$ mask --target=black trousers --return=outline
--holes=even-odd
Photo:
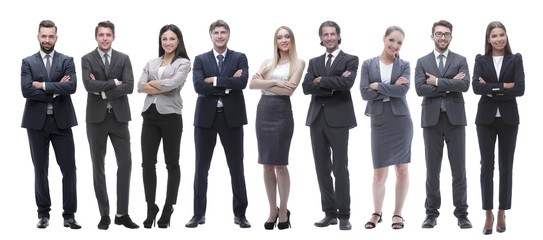
[[[514,155],[516,144],[518,129],[518,125],[506,125],[501,118],[496,118],[492,125],[477,125],[477,131],[479,143],[479,147],[481,156],[481,173],[480,177],[482,196],[482,205],[484,210],[493,210],[493,192],[494,186],[493,182],[495,161],[494,153],[496,140],[498,137],[498,151],[499,155],[498,159],[499,171],[499,210],[508,210],[511,208],[512,190],[512,182]]]
[[[322,109],[310,128],[311,140],[317,176],[321,197],[322,210],[327,216],[336,217],[343,219],[350,219],[350,184],[348,166],[348,149],[349,127],[331,127],[327,124]],[[335,185],[331,175],[333,173],[335,180]]]
[[[99,209],[101,216],[109,216],[110,210],[105,173],[105,158],[106,154],[108,137],[109,137],[115,152],[117,167],[118,165],[117,174],[117,214],[128,214],[130,183],[132,164],[130,145],[130,135],[128,126],[128,122],[118,122],[115,117],[114,113],[107,113],[103,122],[97,123],[87,123],[87,135],[90,148],[91,158],[93,166],[93,177],[95,194],[98,202]]]
[[[244,176],[243,153],[243,127],[239,127],[231,128],[227,126],[225,114],[217,111],[212,127],[208,128],[195,127],[194,133],[195,141],[195,148],[196,161],[194,183],[194,216],[205,216],[207,203],[208,174],[216,142],[218,134],[224,149],[227,163],[230,172],[233,197],[233,212],[236,217],[244,216],[248,205],[245,180]]]
[[[161,139],[163,143],[163,148],[166,166],[168,174],[166,199],[164,205],[169,205],[176,204],[181,175],[179,163],[181,138],[183,125],[182,122],[182,116],[178,114],[159,114],[153,103],[146,111],[142,113],[143,121],[141,138],[142,160],[144,188],[146,201],[149,205],[155,203],[157,179],[156,171],[157,155]]]
[[[54,116],[47,116],[43,128],[38,130],[31,129],[27,129],[32,159],[34,167],[35,179],[35,196],[38,209],[38,218],[50,217],[49,213],[51,209],[51,201],[49,189],[48,175],[49,161],[49,146],[51,142],[54,149],[56,159],[62,173],[63,210],[63,214],[64,219],[73,218],[77,208],[76,177],[75,152],[74,141],[71,128],[63,129],[58,128]]]

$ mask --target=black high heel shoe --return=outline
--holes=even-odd
[[[501,226],[496,226],[496,230],[498,233],[502,233],[506,231],[505,221],[506,217],[504,213],[503,222],[504,220],[504,226],[500,227]]]
[[[277,224],[277,228],[280,230],[286,229],[291,227],[290,220],[290,212],[287,208],[287,221],[285,222],[280,222]]]
[[[267,230],[273,230],[274,226],[275,227],[278,217],[279,208],[277,208],[277,214],[274,221],[272,222],[265,222],[264,227]]]
[[[156,225],[156,217],[159,211],[159,209],[157,205],[155,204],[149,205],[148,203],[147,217],[144,221],[143,224],[144,228],[150,228],[155,225]]]
[[[157,222],[158,227],[161,228],[167,228],[170,226],[170,222],[171,216],[174,210],[172,206],[173,205],[169,205],[164,207],[162,214],[160,218]]]

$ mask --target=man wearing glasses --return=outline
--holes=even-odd
[[[469,72],[466,58],[447,49],[452,39],[452,24],[444,20],[433,23],[431,39],[435,42],[435,49],[429,54],[418,59],[415,71],[416,93],[423,98],[421,118],[424,138],[427,174],[426,179],[426,199],[425,206],[427,215],[422,225],[423,228],[433,228],[437,223],[436,219],[439,215],[439,209],[441,204],[440,189],[440,174],[442,161],[444,142],[447,143],[448,156],[452,172],[454,214],[458,220],[458,226],[462,229],[473,227],[467,216],[467,192],[465,162],[465,127],[467,123],[462,92],[466,92],[469,88]]]

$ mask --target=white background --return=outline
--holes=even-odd
[[[541,211],[537,196],[542,195],[539,180],[542,159],[537,150],[541,129],[538,123],[541,112],[536,101],[536,70],[541,60],[537,55],[542,35],[536,23],[540,14],[533,1],[404,1],[395,0],[370,2],[341,0],[331,1],[114,1],[31,1],[2,2],[0,17],[4,31],[1,35],[2,103],[1,129],[2,133],[0,179],[0,236],[20,239],[26,237],[42,237],[46,239],[112,239],[122,237],[126,239],[216,237],[248,239],[258,237],[263,239],[305,237],[313,239],[389,238],[501,239],[517,237],[536,230]],[[324,48],[319,45],[318,28],[324,20],[335,20],[342,29],[342,51],[359,56],[360,61],[379,55],[383,49],[382,36],[389,25],[400,25],[406,34],[400,57],[410,62],[413,74],[417,59],[431,52],[434,46],[430,37],[432,24],[441,19],[449,20],[454,26],[450,49],[466,57],[472,74],[475,55],[484,51],[484,37],[487,24],[495,20],[502,21],[507,28],[513,52],[523,53],[526,84],[525,96],[517,99],[521,116],[514,169],[513,208],[507,212],[507,232],[486,237],[481,234],[485,215],[481,208],[479,176],[480,158],[474,121],[479,97],[470,89],[464,95],[468,121],[466,131],[469,216],[475,228],[468,230],[459,230],[453,212],[450,170],[447,157],[444,157],[441,180],[442,206],[436,229],[424,230],[420,227],[425,215],[425,169],[422,132],[420,126],[421,98],[416,95],[413,82],[407,96],[414,125],[414,133],[410,171],[410,189],[403,213],[406,223],[405,230],[393,231],[390,227],[394,204],[394,173],[391,168],[383,212],[383,222],[373,230],[365,230],[364,225],[373,211],[371,187],[373,171],[371,162],[369,117],[364,116],[365,103],[359,94],[359,74],[352,90],[358,126],[350,131],[349,153],[353,231],[339,231],[337,226],[316,229],[312,224],[323,217],[311,149],[309,130],[305,123],[310,96],[304,95],[300,87],[292,97],[295,125],[289,164],[292,184],[289,206],[293,228],[285,231],[265,231],[262,226],[268,215],[268,205],[262,178],[262,167],[257,162],[256,138],[254,128],[256,106],[260,96],[260,91],[245,89],[249,124],[245,126],[245,173],[249,203],[246,215],[254,227],[240,230],[233,222],[230,180],[221,144],[217,144],[209,176],[207,223],[193,230],[183,226],[192,217],[194,162],[193,120],[195,97],[191,72],[182,91],[184,128],[181,146],[181,182],[177,206],[171,220],[171,228],[165,230],[156,228],[132,230],[113,225],[106,231],[99,231],[96,226],[100,218],[92,183],[92,168],[85,128],[86,92],[81,80],[81,57],[95,48],[94,29],[99,21],[110,20],[116,25],[116,37],[113,48],[130,55],[136,83],[147,61],[158,56],[158,32],[163,25],[173,23],[181,28],[190,59],[212,49],[208,33],[209,24],[218,19],[224,19],[231,27],[229,48],[245,53],[249,60],[250,78],[263,61],[273,55],[274,30],[281,25],[287,25],[294,30],[299,58],[306,61],[324,53]],[[39,22],[45,19],[53,20],[59,26],[56,50],[74,58],[79,86],[72,98],[79,123],[73,130],[75,140],[78,187],[78,211],[75,218],[83,227],[80,231],[62,228],[62,204],[61,175],[51,148],[50,179],[52,206],[50,227],[44,230],[36,229],[37,217],[34,195],[34,176],[26,132],[20,125],[25,101],[20,92],[20,60],[39,51],[37,36]],[[146,212],[141,173],[141,112],[144,95],[135,92],[129,96],[133,119],[130,125],[133,161],[130,203],[130,217],[142,227]],[[113,150],[109,144],[106,167],[112,215],[116,210],[116,166]],[[157,203],[161,209],[165,197],[166,171],[161,153],[157,164],[158,178]],[[495,173],[497,183],[498,169]]]

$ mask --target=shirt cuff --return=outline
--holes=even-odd
[[[107,97],[104,91],[101,92],[102,99],[107,99]]]
[[[213,77],[213,85],[214,87],[217,86],[217,77]]]
[[[120,84],[119,80],[117,79],[113,79],[115,83],[116,86],[119,86]]]

